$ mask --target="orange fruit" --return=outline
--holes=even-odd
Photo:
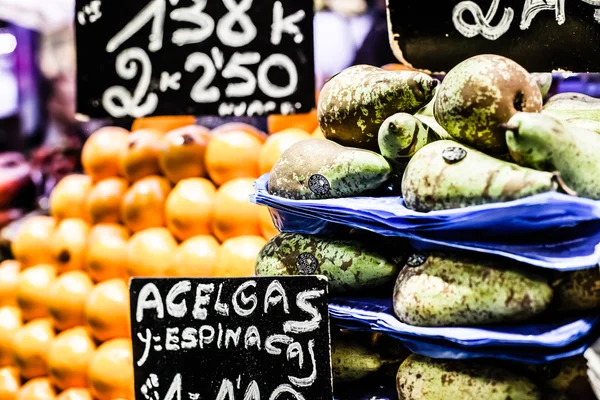
[[[85,324],[85,316],[84,311],[86,302],[94,286],[92,281],[88,275],[82,271],[72,271],[60,275],[50,288],[47,301],[47,308],[57,330],[61,331],[81,325]]]
[[[127,272],[129,276],[138,277],[163,277],[169,269],[173,261],[173,255],[177,248],[177,243],[171,233],[165,228],[152,228],[138,232],[131,237],[127,246]]]
[[[82,219],[73,218],[69,218],[61,221],[52,235],[50,248],[55,262],[60,272],[83,269],[85,261],[85,256],[90,228],[90,225]]]
[[[127,284],[121,279],[113,279],[102,282],[95,286],[89,296],[85,305],[85,318],[93,336],[100,341],[104,341],[115,338],[130,336],[129,307],[129,294]]]
[[[56,400],[56,394],[55,390],[52,386],[49,379],[45,377],[40,377],[31,380],[24,384],[19,390],[17,394],[16,400]]]
[[[14,353],[13,351],[14,337],[16,333],[22,326],[22,318],[20,309],[12,306],[6,306],[1,308],[0,309],[0,367],[8,366],[14,364]]]
[[[218,254],[219,244],[217,240],[212,236],[208,235],[198,235],[190,238],[180,244],[174,256],[174,260],[168,273],[169,276],[184,277],[211,277],[216,266]]]
[[[158,160],[158,153],[160,144],[163,134],[157,130],[151,129],[144,129],[132,132],[129,136],[127,151],[121,154],[120,164],[122,175],[126,177],[129,181],[133,182],[147,176],[152,175],[159,174],[160,170]]]
[[[295,128],[303,130],[307,132],[311,132],[318,126],[317,109],[315,108],[308,113],[285,115],[270,115],[268,118],[268,131],[272,134],[291,128]]]
[[[311,137],[313,138],[326,139],[320,127],[318,127],[312,132]]]
[[[94,354],[96,346],[85,328],[81,327],[77,327],[65,331],[56,336],[49,349],[48,356],[48,374],[51,381],[58,389],[63,390],[70,388],[84,388],[88,386],[87,371],[90,362]]]
[[[88,373],[92,395],[99,400],[134,400],[134,375],[132,345],[131,340],[127,339],[115,339],[106,342],[99,346],[89,366]]]
[[[46,304],[47,295],[50,288],[56,279],[57,271],[53,265],[45,264],[41,264],[27,269],[22,272],[19,277],[17,293],[17,302],[22,312],[23,319],[27,321],[48,316],[48,312]]]
[[[0,265],[0,306],[11,305],[16,305],[17,290],[18,286],[19,273],[21,269],[21,265],[18,261],[12,260],[4,260]]]
[[[161,169],[164,174],[171,182],[176,183],[183,179],[195,177],[204,177],[207,175],[204,160],[207,146],[210,136],[210,131],[203,127],[195,125],[188,126],[176,129],[170,132],[162,138],[160,145],[158,158]]]
[[[176,238],[180,240],[185,240],[193,236],[211,233],[211,224],[212,214],[216,193],[216,189],[213,183],[206,179],[202,178],[188,178],[178,182],[168,196],[165,205],[165,210],[167,226]]]
[[[260,236],[241,236],[233,238],[224,241],[219,249],[217,264],[214,272],[214,276],[219,277],[249,277],[255,275],[255,265],[258,254],[267,242],[266,239]]]
[[[165,222],[164,207],[167,196],[171,188],[170,183],[164,177],[156,176],[148,176],[135,182],[128,190],[123,198],[121,205],[121,217],[127,228],[134,232],[140,231],[147,228],[164,226]]]
[[[381,68],[388,71],[409,71],[413,70],[412,68],[398,63],[391,63],[383,66]]]
[[[241,124],[226,125],[214,130],[206,150],[205,164],[209,175],[212,181],[218,186],[232,179],[249,177],[250,178],[258,178],[260,174],[259,171],[259,162],[260,152],[266,136],[249,125]]]
[[[153,129],[165,133],[181,127],[184,127],[195,123],[195,116],[156,116],[154,117],[147,117],[135,119],[132,125],[132,131],[135,131],[145,129]]]
[[[81,161],[85,173],[92,178],[93,181],[99,181],[106,178],[120,175],[120,166],[119,161],[122,153],[127,151],[129,131],[118,127],[104,127],[93,133],[86,141],[82,149]]]
[[[17,368],[11,367],[0,368],[0,400],[15,400],[19,389],[21,384],[19,374]]]
[[[90,232],[86,256],[86,270],[91,278],[96,282],[101,282],[109,279],[126,277],[127,253],[127,243],[129,238],[129,234],[126,228],[120,225],[114,224],[100,224],[93,227]]]
[[[280,156],[290,147],[294,144],[300,141],[311,138],[311,135],[305,131],[295,128],[291,128],[274,134],[269,137],[262,148],[260,155],[259,166],[261,175],[270,172],[275,163],[279,160]]]
[[[68,175],[61,179],[53,189],[49,198],[49,203],[50,215],[58,219],[73,218],[88,219],[86,208],[86,200],[92,186],[92,182],[89,176],[78,174]]]
[[[89,389],[79,388],[71,388],[62,392],[57,396],[56,400],[93,400],[91,393]]]
[[[280,233],[274,224],[268,207],[262,206],[259,211],[260,225],[261,232],[262,236],[269,240],[276,236]]]
[[[32,265],[46,263],[51,263],[53,260],[50,250],[50,239],[55,228],[56,224],[54,218],[47,216],[33,216],[24,221],[11,244],[11,250],[16,260],[20,261],[25,268]]]
[[[13,342],[14,346],[14,355],[16,363],[23,378],[28,379],[47,375],[47,363],[48,351],[55,336],[51,319],[47,318],[41,318],[32,321],[22,326],[15,334]]]
[[[86,201],[86,210],[89,218],[92,224],[105,223],[120,223],[120,206],[122,199],[126,192],[128,187],[128,183],[124,178],[116,177],[110,177],[96,183],[90,191]]]
[[[254,193],[254,180],[246,178],[231,180],[219,188],[216,196],[212,222],[212,230],[216,237],[222,242],[232,237],[246,235],[261,235],[259,216],[260,206],[251,203],[249,198],[250,194]]]

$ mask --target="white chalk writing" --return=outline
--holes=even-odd
[[[502,16],[500,20],[496,25],[492,25],[500,6],[500,0],[492,0],[492,4],[485,15],[479,5],[473,1],[463,1],[454,6],[452,18],[455,29],[467,38],[475,37],[480,35],[489,40],[496,40],[502,36],[509,30],[514,18],[515,11],[510,7],[504,8]],[[519,28],[523,30],[529,29],[536,16],[543,11],[554,11],[557,24],[561,25],[565,23],[566,19],[565,4],[567,0],[524,0],[524,3]],[[595,6],[600,7],[600,0],[579,0],[585,3]],[[476,22],[472,23],[466,22],[463,15],[468,12]],[[594,19],[600,23],[600,8],[594,11]]]

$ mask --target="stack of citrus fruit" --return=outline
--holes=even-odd
[[[269,120],[270,127],[281,131],[269,136],[245,124],[227,124],[212,131],[192,125],[170,130],[146,128],[132,131],[107,126],[92,134],[83,148],[82,158],[85,174],[67,176],[60,181],[49,197],[50,216],[32,216],[22,224],[12,244],[14,259],[0,263],[0,400],[133,400],[133,365],[129,321],[128,278],[139,276],[163,277],[172,276],[220,277],[253,275],[256,256],[267,240],[277,234],[267,210],[249,202],[254,180],[271,168],[283,151],[296,142],[310,137],[318,124],[313,114],[303,117],[276,117]],[[302,130],[289,125],[300,124]]]

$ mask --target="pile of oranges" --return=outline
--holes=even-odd
[[[228,124],[211,131],[199,126],[188,125],[168,131],[150,128],[129,131],[114,127],[105,127],[92,134],[83,148],[82,159],[85,174],[70,175],[62,179],[51,193],[49,202],[50,216],[32,216],[23,223],[12,243],[14,259],[0,263],[0,400],[134,400],[132,344],[130,338],[128,279],[135,276],[156,277],[180,276],[195,277],[253,276],[256,256],[267,240],[277,234],[267,209],[250,203],[254,180],[269,171],[284,150],[298,141],[320,135],[315,116],[279,117],[269,119],[270,131],[281,131],[269,136],[246,124]]]

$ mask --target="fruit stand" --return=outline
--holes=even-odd
[[[80,108],[89,120],[109,113],[113,121],[90,132],[78,155],[68,160],[80,170],[58,177],[48,197],[35,193],[37,208],[2,228],[0,275],[0,400],[70,400],[321,399],[590,399],[600,398],[600,313],[600,161],[600,99],[565,88],[564,76],[526,69],[528,46],[510,48],[515,32],[492,44],[496,54],[478,54],[486,42],[465,42],[464,26],[449,38],[449,53],[456,58],[462,42],[477,55],[442,61],[411,46],[441,39],[440,26],[423,30],[407,16],[423,9],[413,6],[400,18],[397,2],[390,0],[392,48],[402,63],[384,66],[354,65],[339,72],[316,90],[315,107],[306,113],[314,76],[307,77],[306,25],[269,2],[284,40],[274,41],[270,27],[254,35],[270,45],[238,45],[243,36],[216,34],[205,53],[184,50],[195,39],[166,24],[164,48],[157,45],[157,36],[133,35],[132,31],[111,26],[90,1],[77,1]],[[296,92],[267,99],[283,87],[253,77],[277,50],[297,67]],[[218,25],[235,18],[262,26],[266,17],[241,1],[200,10]],[[23,177],[21,191],[39,191],[40,181],[51,182],[46,173],[36,182],[19,157],[0,167]],[[155,0],[134,18],[185,20],[184,8],[172,1],[166,18]],[[153,80],[142,99],[126,76],[133,59]],[[188,75],[201,68],[221,73],[205,92],[196,90]],[[236,73],[255,81],[253,92],[236,93]],[[453,64],[440,74],[409,63],[410,56],[419,63]],[[116,70],[95,82],[101,56]],[[240,50],[254,51],[261,61],[244,71],[249,62]],[[566,15],[588,18],[590,2]],[[131,38],[122,53],[95,50],[120,46]],[[182,71],[155,71],[181,61]],[[262,126],[240,117],[265,117]],[[408,38],[396,36],[401,20]],[[223,98],[206,100],[214,88]],[[139,1],[125,7],[132,17]],[[223,111],[239,118],[216,118]],[[285,383],[269,386],[281,374]]]

